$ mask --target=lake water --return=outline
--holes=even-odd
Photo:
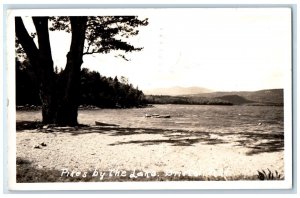
[[[78,121],[82,124],[94,125],[96,121],[112,124],[116,124],[122,127],[147,128],[176,129],[181,129],[197,131],[222,133],[227,132],[233,133],[248,132],[283,133],[283,122],[284,118],[283,111],[283,107],[273,106],[224,106],[202,105],[154,105],[154,107],[137,109],[110,109],[88,110],[79,110]],[[17,111],[17,120],[41,120],[41,113],[37,111],[30,112]],[[170,115],[172,118],[148,118],[144,116],[148,114]]]
[[[85,124],[93,124],[97,121],[113,124],[117,124],[123,127],[151,128],[174,129],[181,129],[202,131],[209,132],[256,132],[260,131],[265,132],[283,132],[283,107],[269,106],[223,106],[201,105],[156,105],[152,108],[136,109],[121,109],[85,110],[79,112],[79,122]],[[148,118],[144,116],[148,114],[170,115],[172,118]]]

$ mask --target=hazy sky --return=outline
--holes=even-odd
[[[251,90],[257,90],[271,88],[284,88],[284,71],[288,71],[291,67],[291,15],[289,9],[281,8],[263,9],[265,8],[251,9],[242,8],[238,9],[206,9],[172,10],[154,10],[145,12],[140,18],[149,17],[149,25],[140,29],[140,34],[129,40],[138,47],[144,47],[143,51],[126,54],[130,61],[126,61],[121,58],[116,58],[116,53],[101,55],[84,55],[83,67],[99,71],[102,75],[111,76],[125,76],[129,78],[129,82],[143,90],[156,88],[178,86],[198,86],[218,91]],[[70,34],[63,32],[51,32],[50,37],[55,65],[64,67],[66,60],[66,54],[69,48],[70,40]],[[30,29],[29,20],[25,20],[28,28]]]

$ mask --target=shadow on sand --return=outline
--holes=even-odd
[[[109,145],[112,146],[130,144],[140,144],[141,146],[156,145],[164,143],[173,146],[192,146],[198,143],[208,145],[229,144],[233,144],[233,146],[238,146],[247,148],[250,150],[245,154],[250,155],[282,151],[284,148],[284,137],[283,132],[275,132],[271,133],[259,132],[239,132],[241,133],[234,132],[218,133],[198,131],[193,131],[178,129],[141,128],[113,127],[101,126],[94,126],[80,125],[76,127],[62,127],[50,126],[44,127],[42,123],[29,121],[17,121],[16,126],[18,132],[27,131],[41,133],[39,132],[48,133],[68,133],[75,136],[93,133],[96,134],[103,134],[113,136],[129,136],[146,134],[153,135],[161,135],[161,137],[156,139],[144,139],[128,141],[118,141]]]

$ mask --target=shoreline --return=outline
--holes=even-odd
[[[173,103],[175,104],[170,103],[164,104],[156,103],[153,103],[142,106],[134,107],[127,107],[123,108],[121,107],[109,108],[99,107],[92,105],[80,105],[78,108],[78,110],[94,110],[113,109],[135,109],[135,108],[139,109],[148,108],[152,108],[156,105],[177,105],[198,106],[196,105],[205,106],[261,106],[280,107],[284,107],[284,105],[283,104],[271,103],[247,103],[238,105],[230,104],[232,105],[213,104],[185,104]],[[16,111],[35,111],[42,110],[42,106],[34,105],[19,105],[17,106],[16,107]]]
[[[147,104],[147,105],[135,107],[131,107],[123,108],[122,107],[108,108],[99,107],[92,105],[80,105],[78,108],[78,110],[93,110],[110,109],[128,109],[141,108],[139,109],[147,108],[151,108],[154,106],[151,104]],[[19,111],[35,111],[42,110],[42,106],[36,105],[18,105],[17,107],[16,105],[16,110]]]

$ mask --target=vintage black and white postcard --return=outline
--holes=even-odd
[[[292,42],[292,9],[288,7],[226,7],[207,8],[89,9],[67,10],[56,9],[10,10],[7,15],[8,59],[7,71],[9,82],[8,105],[9,121],[9,187],[13,190],[53,189],[58,190],[149,189],[289,189],[292,184]]]

